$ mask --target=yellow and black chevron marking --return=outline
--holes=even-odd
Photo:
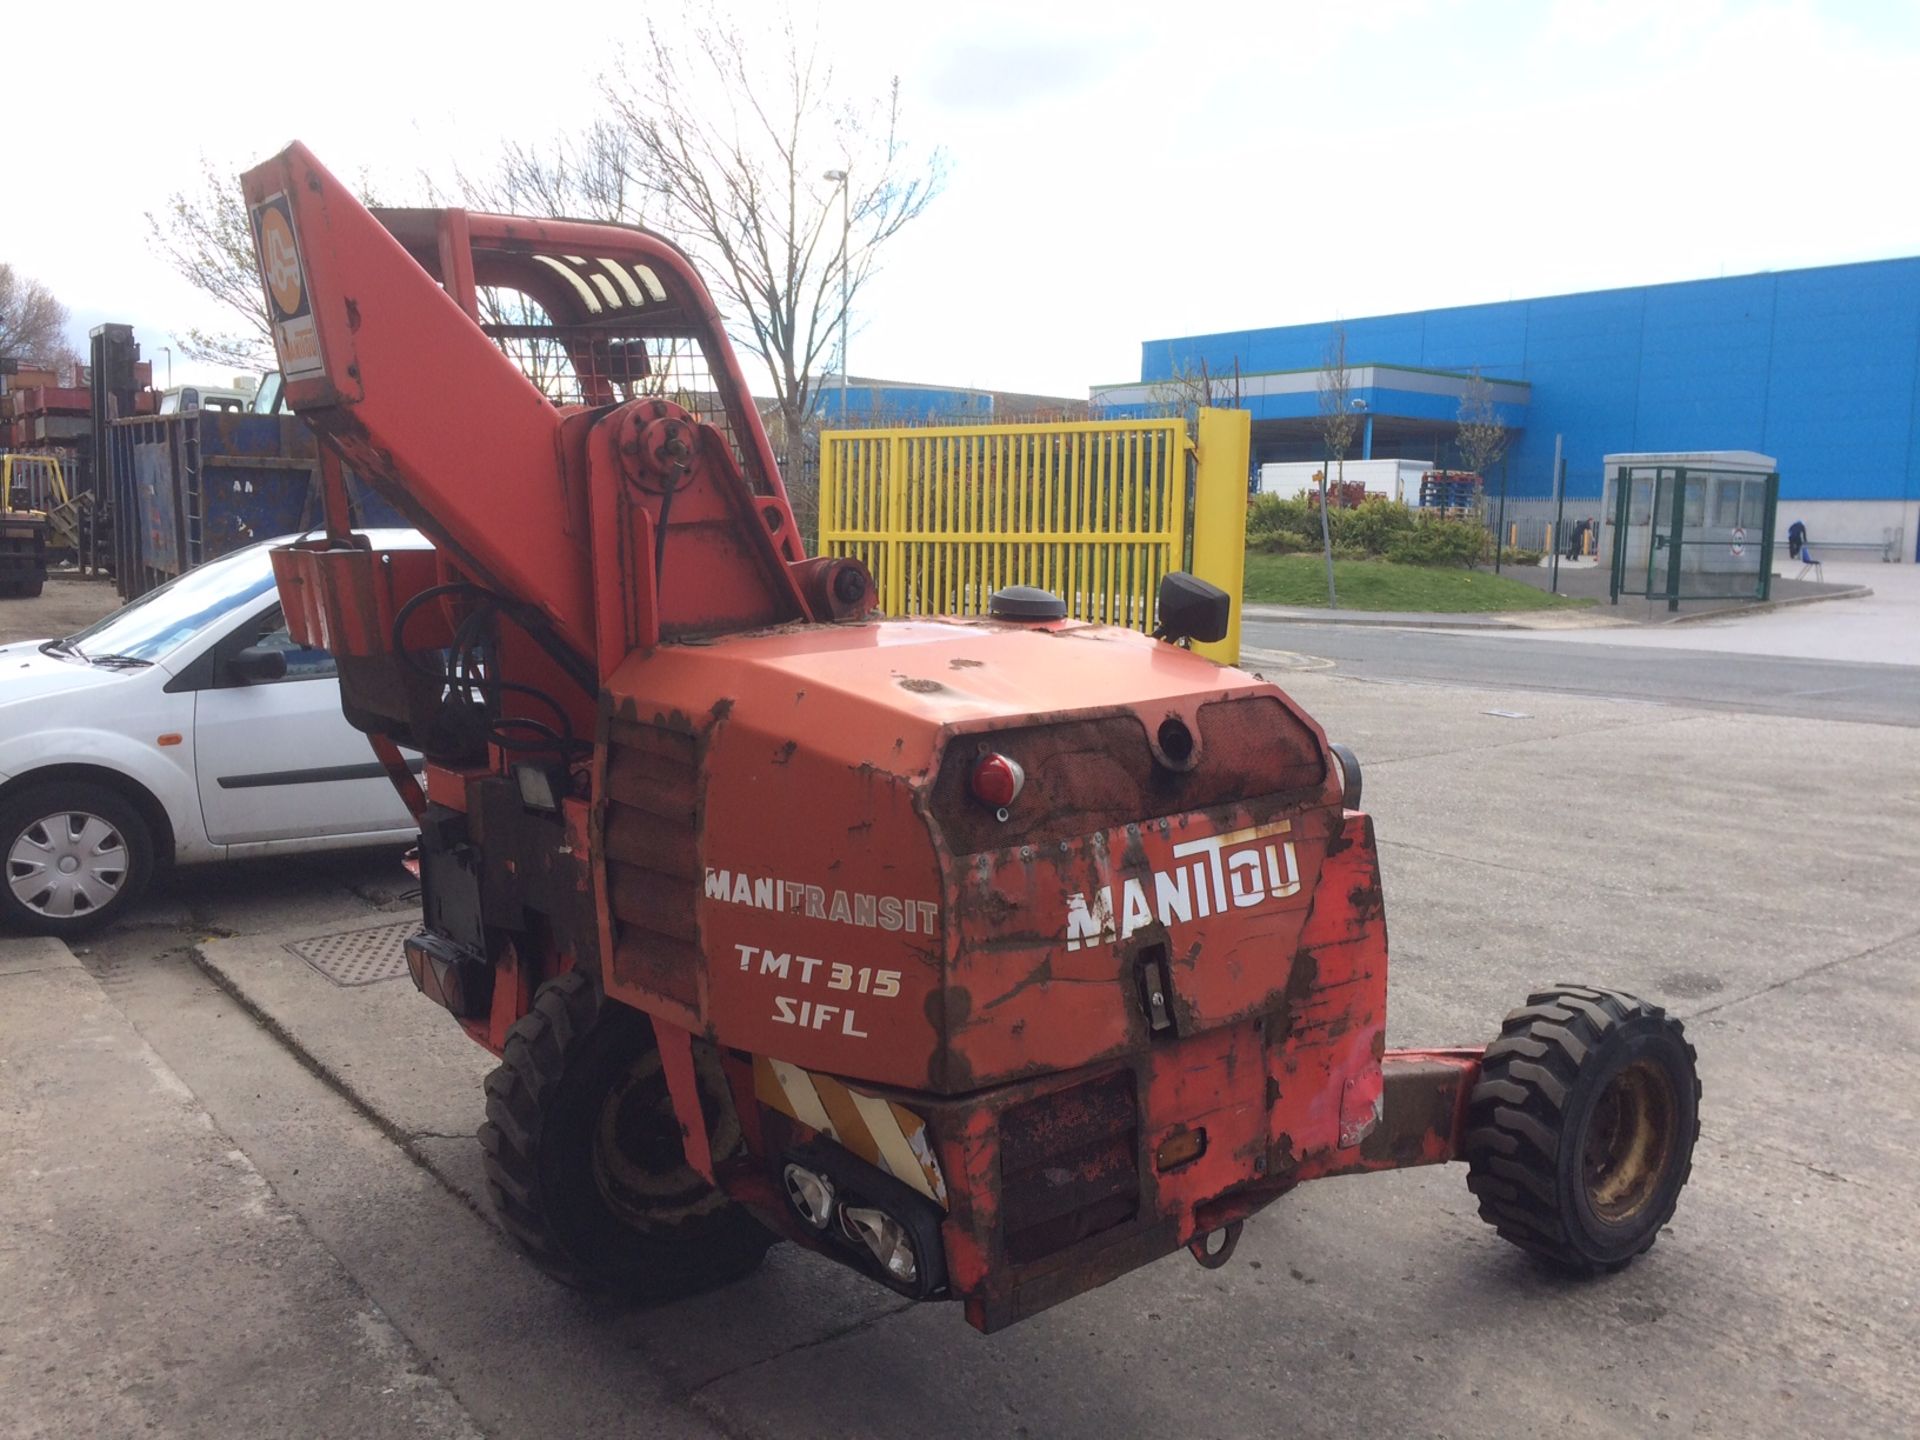
[[[945,1207],[947,1203],[946,1186],[923,1119],[901,1106],[854,1090],[838,1080],[759,1055],[754,1059],[756,1096],[762,1104],[836,1141],[854,1154]]]

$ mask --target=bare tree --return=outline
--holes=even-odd
[[[272,334],[253,245],[251,224],[237,169],[201,156],[199,181],[191,188],[172,193],[161,211],[145,213],[151,245],[190,285],[219,304],[231,328],[191,328],[173,335],[185,357],[243,369],[262,369],[275,364]],[[376,204],[367,175],[362,171],[357,188],[362,204]]]
[[[18,274],[10,264],[0,262],[0,357],[38,361],[52,366],[68,358],[72,353],[65,332],[70,317],[67,310],[43,283]]]
[[[844,315],[873,275],[884,245],[927,208],[944,184],[945,162],[939,151],[918,157],[901,136],[897,79],[883,94],[851,96],[823,55],[817,35],[800,33],[790,16],[751,36],[708,7],[666,28],[648,22],[644,36],[601,80],[602,92],[631,146],[633,170],[650,222],[686,248],[712,288],[737,342],[765,361],[778,411],[774,443],[787,445],[790,469],[819,399],[816,379]],[[847,210],[844,255],[841,207],[843,185]]]
[[[1328,513],[1328,467],[1338,465],[1339,483],[1344,482],[1344,456],[1352,446],[1362,419],[1354,404],[1344,325],[1336,325],[1331,335],[1317,382],[1318,404],[1318,424],[1328,459],[1321,472],[1320,511],[1330,608],[1337,608]]]
[[[1490,385],[1475,367],[1459,401],[1455,447],[1463,466],[1484,479],[1491,468],[1505,456],[1511,437],[1510,431],[1500,422]]]
[[[477,177],[457,167],[455,172],[463,202],[477,210],[535,217],[559,217],[632,225],[645,224],[644,189],[637,177],[637,161],[630,132],[614,119],[596,119],[579,136],[561,135],[544,144],[506,143],[492,172]],[[430,190],[434,188],[430,177],[424,177]]]
[[[1486,481],[1489,472],[1505,455],[1511,441],[1511,432],[1500,422],[1490,385],[1475,366],[1458,405],[1455,448],[1462,465]],[[1506,551],[1506,537],[1498,532],[1505,516],[1505,475],[1502,471],[1500,512],[1493,538],[1495,574],[1499,573]],[[1484,482],[1480,492],[1484,509]]]
[[[190,328],[174,335],[186,357],[234,367],[260,368],[273,363],[271,330],[255,256],[249,216],[236,171],[201,156],[199,181],[193,188],[172,193],[161,211],[145,215],[152,245],[187,282],[223,307],[231,329]]]
[[[1213,407],[1238,408],[1241,398],[1241,377],[1237,355],[1229,373],[1215,375],[1203,358],[1197,366],[1185,358],[1175,361],[1167,378],[1149,386],[1149,405],[1155,411],[1170,416],[1178,415],[1186,419],[1190,427],[1196,425],[1198,409]]]
[[[631,137],[625,127],[603,116],[577,135],[561,134],[543,143],[507,142],[490,172],[475,174],[455,165],[455,194],[446,194],[431,173],[419,177],[430,204],[462,205],[477,211],[542,218],[553,217],[628,225],[643,225],[645,192],[638,179]],[[556,340],[522,339],[509,345],[510,356],[528,378],[557,403],[577,402],[576,383],[566,345]],[[481,322],[490,326],[525,327],[544,325],[550,320],[538,303],[522,291],[482,285],[475,294]]]

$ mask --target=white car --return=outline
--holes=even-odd
[[[71,637],[0,645],[0,923],[44,934],[72,935],[106,922],[135,901],[158,866],[413,841],[417,829],[364,736],[344,719],[333,658],[291,641],[278,601],[268,551],[287,537],[241,549],[180,576]],[[426,541],[410,530],[372,533],[375,548],[422,548]]]

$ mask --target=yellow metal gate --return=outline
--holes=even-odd
[[[820,553],[860,557],[875,576],[883,611],[893,614],[978,614],[994,591],[1009,584],[1032,584],[1062,596],[1075,617],[1150,631],[1160,578],[1186,565],[1191,506],[1204,506],[1207,493],[1225,490],[1226,501],[1211,508],[1223,518],[1196,547],[1195,569],[1236,596],[1232,642],[1205,651],[1230,663],[1237,656],[1239,563],[1244,547],[1246,412],[1203,412],[1200,466],[1190,493],[1189,460],[1195,450],[1182,419],[829,431],[821,436]],[[1232,551],[1232,576],[1206,573],[1201,552]],[[1210,430],[1225,434],[1218,447],[1208,441]],[[1237,516],[1237,537],[1212,533],[1232,527]]]

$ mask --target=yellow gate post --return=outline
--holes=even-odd
[[[1237,664],[1240,652],[1242,595],[1244,587],[1251,414],[1248,410],[1203,408],[1198,411],[1197,458],[1192,520],[1193,574],[1227,591],[1231,602],[1229,628],[1223,640],[1208,644],[1195,643],[1192,650],[1222,664]]]
[[[882,602],[885,612],[898,615],[905,612],[907,591],[906,518],[907,458],[901,437],[896,434],[888,439],[885,485],[886,499],[884,526],[890,537],[887,543],[887,579]]]

